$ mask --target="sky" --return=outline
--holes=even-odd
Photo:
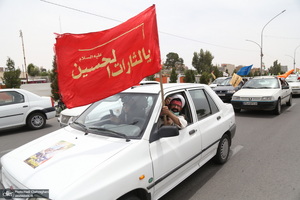
[[[112,28],[129,19],[151,6],[155,3],[157,18],[160,50],[162,62],[166,60],[166,55],[171,52],[177,53],[184,61],[185,65],[192,69],[192,59],[195,52],[199,53],[201,49],[208,51],[213,55],[212,65],[230,64],[247,66],[253,64],[253,68],[260,68],[260,47],[263,46],[263,62],[267,69],[276,61],[292,70],[295,57],[296,67],[300,68],[300,0],[193,0],[112,0],[108,1],[100,0],[0,0],[0,67],[5,67],[9,56],[15,63],[15,67],[24,70],[24,57],[20,33],[21,29],[23,36],[26,64],[31,64],[51,70],[54,55],[55,33],[84,33],[101,31]],[[284,10],[286,11],[280,14]]]

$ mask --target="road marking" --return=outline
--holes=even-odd
[[[238,145],[232,149],[232,153],[231,157],[232,157],[240,151],[243,147],[244,146]]]

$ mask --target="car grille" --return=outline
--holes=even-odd
[[[241,100],[244,101],[260,101],[261,99],[261,97],[241,97]]]

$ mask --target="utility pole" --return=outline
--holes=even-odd
[[[22,30],[20,30],[20,35],[22,42],[23,55],[24,59],[25,71],[24,72],[26,76],[26,82],[28,85],[28,80],[27,67],[26,62],[25,51],[23,37]]]

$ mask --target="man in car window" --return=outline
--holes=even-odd
[[[177,95],[172,96],[171,99],[169,106],[163,106],[161,113],[161,116],[166,116],[166,118],[162,123],[165,125],[175,125],[179,128],[182,129],[186,127],[187,126],[187,122],[184,116],[184,115],[181,114],[181,111],[185,104],[185,100],[182,95],[177,94]]]

